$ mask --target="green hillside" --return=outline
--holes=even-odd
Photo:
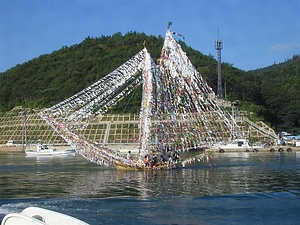
[[[247,75],[257,74],[259,91],[259,98],[253,99],[253,103],[258,105],[261,107],[260,114],[262,117],[271,122],[273,126],[280,130],[287,130],[295,134],[300,134],[300,55],[294,55],[291,59],[279,64],[275,64],[271,66],[253,71],[249,72]]]
[[[154,60],[158,60],[163,43],[163,37],[148,36],[143,33],[130,32],[124,35],[117,33],[111,36],[102,36],[98,38],[88,37],[80,43],[72,46],[65,46],[51,53],[31,60],[21,65],[16,66],[0,74],[0,112],[6,112],[17,106],[38,109],[51,106],[76,93],[108,74],[141,50],[145,41],[146,46]],[[299,61],[299,56],[294,56],[291,60],[259,70],[246,72],[231,66],[227,63],[222,63],[222,79],[226,88],[226,97],[227,101],[240,100],[242,109],[254,112],[261,119],[270,123],[277,131],[286,130],[293,132],[299,132],[300,122],[300,113],[299,92],[300,88]],[[193,64],[212,88],[216,91],[217,77],[217,63],[213,56],[207,56],[187,46],[184,42],[179,42]],[[138,113],[140,105],[141,89],[138,89],[125,99],[110,113]]]

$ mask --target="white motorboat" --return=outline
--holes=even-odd
[[[54,211],[41,208],[37,207],[29,207],[24,209],[21,213],[12,213],[5,216],[2,221],[1,225],[88,225],[88,224],[76,218],[60,213]]]
[[[261,145],[254,145],[250,144],[248,140],[246,139],[236,139],[231,142],[226,144],[222,144],[222,143],[214,145],[213,148],[218,149],[219,149],[219,152],[225,152],[225,150],[232,150],[249,151],[256,151],[259,149],[265,147]]]
[[[47,148],[49,147],[45,144],[37,144],[36,146],[36,150],[26,150],[27,157],[28,156],[58,156],[75,155],[75,150],[58,150],[54,148]]]

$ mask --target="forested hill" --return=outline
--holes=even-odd
[[[142,50],[144,39],[147,43],[147,47],[151,52],[153,57],[158,57],[163,41],[163,37],[147,36],[145,34],[129,33],[125,36],[118,33],[111,36],[103,36],[99,38],[94,38],[88,37],[80,43],[69,47],[65,46],[58,50],[46,55],[42,55],[21,65],[18,65],[0,75],[0,101],[1,99],[0,111],[6,111],[12,109],[14,106],[21,105],[25,107],[38,108],[49,107],[78,92],[84,88],[95,82],[115,69],[130,58]]]
[[[248,72],[252,74],[258,74],[260,90],[260,98],[252,102],[265,108],[261,111],[261,115],[268,121],[271,121],[273,125],[279,129],[291,131],[295,134],[300,134],[300,55],[295,55],[290,59],[282,63],[276,64],[271,66]]]
[[[65,46],[49,54],[40,56],[25,63],[14,67],[0,74],[0,111],[5,112],[16,106],[20,106],[32,108],[40,108],[49,107],[75,94],[114,70],[140,51],[145,43],[148,50],[155,61],[159,58],[160,52],[163,45],[163,37],[149,36],[143,33],[130,32],[124,35],[117,33],[111,36],[102,36],[98,38],[88,37],[80,43],[72,46]],[[299,80],[299,57],[296,56],[286,62],[259,70],[246,72],[233,67],[227,63],[222,63],[222,79],[225,86],[226,83],[226,97],[228,101],[241,100],[241,107],[254,112],[264,120],[269,122],[278,130],[287,130],[291,132],[298,132],[300,127]],[[207,56],[193,49],[180,40],[181,45],[193,64],[212,88],[216,91],[217,79],[217,63],[213,56]],[[117,113],[139,112],[141,93],[141,89],[139,89],[121,103],[113,110]],[[285,71],[283,76],[279,76],[280,71]],[[295,90],[299,90],[296,98]]]
[[[40,56],[25,63],[14,67],[5,72],[0,74],[0,111],[7,111],[18,105],[31,108],[38,108],[49,107],[78,92],[84,88],[97,81],[102,77],[106,75],[128,60],[143,49],[144,42],[154,61],[159,58],[161,49],[163,45],[163,37],[148,36],[143,33],[130,32],[123,36],[120,32],[110,36],[104,36],[97,38],[88,37],[80,43],[69,47],[65,46],[49,54]],[[181,44],[190,57],[191,60],[208,82],[215,86],[217,82],[217,70],[216,62],[212,56],[208,57],[188,47],[182,41]]]

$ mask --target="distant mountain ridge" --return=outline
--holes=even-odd
[[[264,74],[273,73],[276,75],[284,75],[282,76],[289,75],[296,75],[300,73],[299,69],[300,61],[300,56],[298,55],[292,55],[294,56],[290,59],[288,59],[284,62],[278,63],[279,64],[275,63],[273,65],[258,69],[254,70],[251,71],[262,75]]]
[[[163,42],[163,37],[149,36],[143,33],[131,32],[124,35],[117,33],[111,36],[103,36],[96,38],[88,37],[80,43],[69,47],[65,46],[58,50],[54,51],[50,54],[42,55],[27,62],[16,66],[0,74],[0,112],[6,112],[16,106],[20,106],[32,108],[40,108],[49,107],[73,95],[111,72],[138,52],[143,48],[144,42],[154,61],[159,58]],[[230,101],[240,100],[240,107],[253,112],[259,117],[268,122],[277,130],[287,130],[291,132],[300,132],[300,102],[299,98],[300,82],[300,58],[297,54],[291,60],[264,68],[247,72],[234,67],[227,63],[222,63],[222,79],[226,93],[226,99]],[[216,93],[217,77],[217,63],[213,56],[207,56],[193,49],[180,40],[181,45],[193,64]],[[138,89],[109,113],[138,113],[140,105],[141,89]]]

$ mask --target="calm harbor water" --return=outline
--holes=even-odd
[[[88,162],[79,155],[66,157],[27,157],[21,154],[6,154],[0,155],[0,222],[7,213],[18,212],[29,206],[37,206],[61,212],[78,218],[92,225],[102,224],[233,224],[300,224],[300,154],[293,153],[232,153],[216,154],[213,159],[217,167],[212,169],[205,163],[198,163],[182,169],[162,171],[123,171],[100,167]]]

